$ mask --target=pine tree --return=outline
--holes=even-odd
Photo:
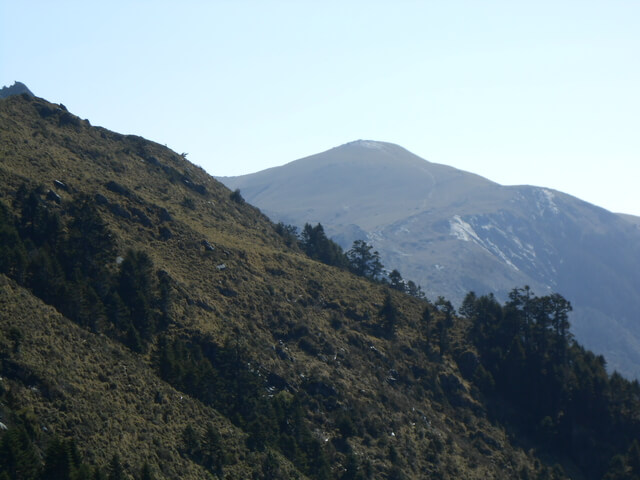
[[[213,425],[208,425],[202,441],[202,454],[204,466],[216,474],[221,474],[225,463],[225,453],[223,449],[220,435]]]
[[[395,268],[389,275],[389,281],[390,287],[396,290],[403,292],[403,293],[407,291],[407,286],[403,279],[401,273]]]
[[[182,432],[183,447],[186,454],[190,457],[197,460],[201,454],[201,444],[200,439],[197,433],[193,427],[189,423]]]
[[[154,302],[153,293],[153,264],[149,256],[143,252],[130,250],[126,255],[120,267],[120,272],[118,278],[118,294],[131,313],[132,322],[144,339],[148,340],[155,331],[154,319],[151,308]]]
[[[392,337],[395,335],[395,331],[399,320],[399,313],[397,308],[394,304],[391,295],[387,292],[383,305],[379,311],[379,315],[382,319],[381,328],[385,336]]]
[[[343,267],[346,265],[346,258],[341,247],[326,236],[323,226],[319,223],[314,227],[307,223],[304,227],[301,236],[301,246],[305,253],[311,258],[332,266]]]
[[[54,479],[67,480],[71,478],[71,473],[75,465],[71,453],[70,445],[66,442],[55,437],[50,443],[47,449],[45,457],[45,461],[43,469],[42,478],[45,479],[49,478]]]
[[[155,478],[151,470],[151,468],[147,462],[145,462],[142,467],[141,470],[139,477],[139,480],[154,480]]]
[[[108,472],[107,480],[125,480],[126,478],[123,466],[122,466],[119,455],[115,454],[109,463],[108,469],[109,473]]]
[[[13,427],[4,432],[0,441],[0,472],[6,472],[11,479],[22,480],[30,480],[35,479],[40,467],[40,461],[33,445],[27,433],[23,427]]]
[[[640,478],[640,445],[637,439],[634,439],[632,443],[627,452],[626,459],[626,463],[631,469],[632,475],[634,475],[638,478]]]
[[[414,281],[410,280],[406,282],[406,293],[416,298],[422,299],[426,298],[424,293],[420,285],[417,285]]]
[[[372,246],[361,240],[355,240],[351,249],[346,253],[349,263],[349,268],[354,274],[375,280],[379,277],[384,267],[380,261],[380,257],[378,252],[373,250]]]
[[[475,311],[475,307],[477,299],[476,293],[470,290],[465,297],[458,311],[460,315],[466,318],[470,319],[474,317]]]

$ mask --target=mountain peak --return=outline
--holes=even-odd
[[[385,143],[371,140],[358,139],[354,141],[346,143],[340,147],[351,147],[349,146],[371,149],[382,149],[385,145]]]
[[[34,95],[25,84],[14,80],[14,84],[8,87],[4,86],[0,91],[0,98],[6,98],[13,95],[17,95],[25,93],[33,97]]]
[[[388,156],[397,157],[412,157],[419,158],[398,144],[373,140],[358,139],[333,148],[329,151],[345,152],[346,151],[355,152],[359,155],[369,156],[378,154],[376,152],[384,153]],[[425,160],[420,158],[420,160],[424,162]]]

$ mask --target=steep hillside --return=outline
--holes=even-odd
[[[635,473],[632,438],[638,433],[637,384],[605,376],[602,359],[586,357],[559,323],[565,305],[553,298],[534,300],[517,295],[505,310],[488,299],[467,299],[464,318],[459,318],[445,298],[431,304],[309,259],[279,235],[265,216],[179,155],[158,144],[96,128],[56,105],[23,94],[0,101],[0,448],[0,478],[62,478],[310,478],[314,479],[523,478],[601,478],[605,472]],[[524,340],[508,373],[512,340],[498,324],[518,325],[530,308],[535,308],[536,346]],[[508,378],[536,380],[528,387],[553,400],[526,411],[521,396],[505,390]],[[577,378],[598,381],[593,395]],[[591,402],[612,412],[603,416]],[[485,321],[490,309],[496,323]]]
[[[640,377],[640,325],[637,314],[640,305],[640,231],[629,220],[560,192],[529,186],[504,187],[476,175],[426,161],[393,144],[369,141],[357,141],[279,167],[248,175],[219,179],[232,189],[239,188],[244,196],[274,220],[297,225],[320,222],[330,236],[347,249],[356,238],[366,240],[378,250],[385,265],[421,285],[429,299],[443,294],[457,305],[470,290],[480,294],[493,293],[503,300],[514,285],[529,285],[540,294],[558,291],[571,300],[576,311],[572,317],[577,338],[589,347],[606,356],[610,367],[633,377]]]

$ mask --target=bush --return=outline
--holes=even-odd
[[[239,204],[243,204],[246,202],[245,201],[241,194],[240,189],[235,189],[230,195],[230,199],[234,202]]]

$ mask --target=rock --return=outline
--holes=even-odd
[[[182,181],[185,186],[203,196],[207,194],[207,191],[205,186],[200,184],[196,184],[186,177],[182,177]]]
[[[53,183],[55,188],[61,189],[67,191],[69,190],[67,185],[64,183],[58,180],[54,180]]]
[[[59,204],[61,203],[61,198],[57,193],[52,190],[49,190],[47,193],[46,198],[48,201],[52,201]]]

